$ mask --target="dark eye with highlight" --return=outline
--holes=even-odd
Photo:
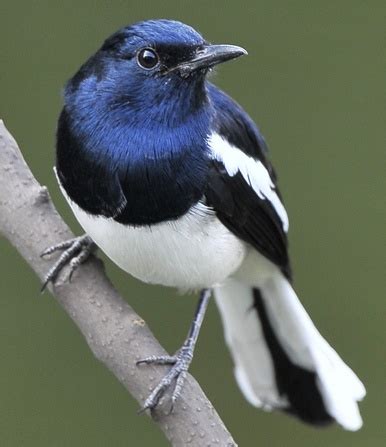
[[[157,54],[154,50],[149,48],[145,48],[145,49],[140,50],[137,55],[137,61],[139,66],[144,69],[148,70],[152,69],[157,66],[159,62],[159,58]]]

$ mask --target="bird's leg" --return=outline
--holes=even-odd
[[[91,254],[96,250],[97,246],[88,235],[85,235],[68,240],[47,248],[41,255],[43,257],[60,250],[64,250],[60,257],[50,269],[46,275],[41,290],[42,292],[44,290],[49,282],[54,282],[65,265],[69,264],[70,268],[68,277],[70,282],[74,272],[79,266],[81,264],[86,261]]]
[[[187,338],[181,348],[172,356],[151,356],[137,362],[137,365],[142,364],[169,364],[173,365],[170,370],[147,398],[143,406],[142,411],[154,409],[158,404],[162,396],[175,380],[174,390],[171,399],[171,412],[175,403],[181,393],[188,369],[193,358],[194,349],[210,298],[211,294],[211,289],[202,289],[194,317]]]

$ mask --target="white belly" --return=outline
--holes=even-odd
[[[81,209],[67,198],[76,217],[86,232],[105,253],[121,268],[135,277],[145,282],[187,289],[195,289],[212,286],[220,283],[238,269],[245,256],[246,250],[246,245],[236,237],[221,223],[210,209],[201,204],[196,205],[185,215],[179,219],[145,227],[134,227],[121,224],[110,218],[92,216]]]

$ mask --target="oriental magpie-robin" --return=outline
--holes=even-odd
[[[268,158],[267,146],[257,127],[243,109],[221,90],[207,80],[207,75],[215,65],[244,55],[246,51],[239,46],[210,44],[190,26],[172,20],[150,20],[122,28],[106,40],[98,51],[88,59],[66,85],[63,109],[58,122],[56,172],[60,186],[74,213],[87,235],[48,249],[45,254],[61,249],[66,250],[47,276],[47,281],[53,281],[64,263],[70,261],[73,271],[97,245],[122,269],[145,282],[191,290],[202,289],[196,314],[186,341],[174,356],[145,358],[141,363],[171,364],[171,370],[145,401],[144,408],[154,408],[166,389],[174,383],[173,403],[181,391],[211,292],[215,297],[224,325],[225,337],[233,358],[237,383],[250,404],[265,410],[277,409],[297,416],[303,421],[317,425],[325,425],[335,421],[348,430],[358,430],[362,424],[357,402],[365,396],[365,390],[359,379],[322,337],[301,304],[293,288],[287,245],[288,218],[278,189],[275,172]]]

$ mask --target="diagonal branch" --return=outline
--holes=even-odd
[[[94,258],[89,261],[78,270],[76,279],[70,284],[64,281],[50,289],[56,299],[81,331],[95,356],[113,373],[137,401],[142,403],[149,392],[149,386],[157,384],[164,374],[167,367],[156,367],[138,368],[135,364],[138,359],[152,355],[164,355],[165,351],[156,340],[144,322],[118,294],[105,275],[101,261]],[[40,254],[46,247],[72,237],[70,230],[55,210],[46,189],[38,183],[27,166],[15,141],[0,120],[0,233],[10,241],[42,280],[47,270],[48,263],[40,258]],[[153,413],[153,420],[159,426],[173,446],[182,446],[188,444],[193,447],[217,445],[230,447],[236,445],[217,413],[200,388],[197,382],[189,375],[183,394],[177,403],[173,413],[169,415],[167,402]]]

